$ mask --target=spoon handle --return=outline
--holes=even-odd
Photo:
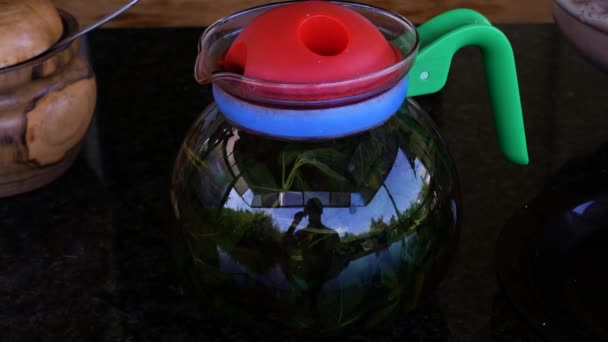
[[[78,31],[64,38],[56,47],[61,47],[66,45],[72,42],[83,35],[100,26],[110,21],[123,13],[140,1],[138,0],[132,0],[119,8],[118,8],[97,21],[90,24],[84,27]]]

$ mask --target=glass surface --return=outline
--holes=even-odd
[[[534,250],[536,254],[532,260],[534,283],[542,293],[540,297],[542,308],[546,309],[550,322],[555,325],[567,324],[570,331],[579,334],[583,340],[607,340],[608,330],[605,325],[608,318],[605,308],[608,303],[608,297],[605,290],[608,283],[608,272],[604,264],[608,256],[605,247],[608,240],[608,198],[603,192],[599,195],[584,199],[566,209],[556,208],[547,219]]]
[[[327,334],[341,333],[355,327],[360,330],[371,327],[395,315],[414,309],[423,294],[435,286],[447,255],[455,240],[459,218],[456,175],[447,151],[430,119],[411,101],[384,125],[361,134],[323,141],[285,141],[248,133],[227,123],[214,104],[207,108],[186,137],[176,162],[173,179],[172,197],[175,213],[180,223],[174,245],[180,266],[187,272],[196,290],[221,312],[275,332]]]
[[[563,166],[558,173],[549,178],[546,188],[513,215],[508,221],[497,242],[497,270],[501,285],[510,301],[529,327],[549,341],[605,341],[608,337],[608,332],[606,328],[608,297],[605,290],[608,285],[608,274],[605,264],[608,254],[605,247],[608,242],[608,184],[606,176],[607,149],[605,145],[591,155],[573,159]]]

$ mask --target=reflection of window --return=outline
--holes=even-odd
[[[428,195],[428,191],[424,191],[424,184],[428,184],[432,177],[420,160],[415,160],[413,166],[408,160],[405,154],[400,148],[397,152],[394,161],[383,182],[379,184],[378,188],[363,187],[356,192],[340,192],[316,191],[312,192],[300,191],[280,191],[260,193],[256,193],[241,174],[234,155],[234,148],[240,138],[236,130],[226,141],[224,152],[224,161],[228,164],[227,168],[236,179],[234,183],[234,189],[243,200],[247,204],[254,208],[303,208],[309,199],[315,198],[319,199],[324,207],[329,208],[361,207],[372,206],[377,207],[379,203],[371,204],[379,201],[379,191],[385,191],[392,202],[391,208],[400,212],[407,210],[413,203],[421,203]],[[246,192],[251,192],[247,198],[243,197]],[[383,200],[387,196],[380,196]]]
[[[207,172],[199,172],[198,177],[199,175],[198,183],[202,190],[198,192],[202,202],[211,207],[221,205],[218,201],[228,193],[234,180],[234,176],[229,172],[227,172],[228,166],[226,165],[222,150],[223,150],[221,145],[210,151],[206,159]]]
[[[239,176],[239,177],[235,185],[235,188],[239,195],[243,195],[245,192],[249,190],[249,187],[247,183],[244,179],[244,178]]]
[[[330,206],[343,207],[350,207],[351,205],[351,195],[350,193],[342,192],[333,192],[331,193],[330,194]]]
[[[251,203],[251,206],[254,207],[262,207],[262,199],[260,194],[255,194]]]
[[[292,191],[290,192],[285,192],[261,194],[255,194],[252,202],[251,203],[252,207],[264,207],[268,204],[274,204],[277,200],[280,207],[303,207],[310,199],[315,198],[319,199],[324,207],[351,207],[351,193],[341,192],[302,192]],[[360,205],[365,205],[362,201]]]
[[[240,177],[240,171],[236,163],[234,155],[234,148],[236,143],[240,138],[237,130],[233,130],[231,135],[226,141],[225,153],[226,155],[226,160],[234,177]],[[241,192],[238,193],[242,195],[246,189]]]
[[[352,193],[351,196],[351,206],[362,207],[366,205],[364,197],[359,193]]]
[[[329,202],[330,194],[329,192],[304,192],[304,202],[306,203],[310,200],[316,197],[319,201],[320,199],[321,204],[325,207],[329,206]]]
[[[279,193],[269,193],[265,194],[262,194],[262,206],[265,207],[277,207],[279,203],[278,194]]]
[[[280,203],[281,207],[302,207],[304,204],[303,198],[303,194],[300,192],[281,192],[279,196],[280,200]]]
[[[238,130],[234,129],[230,137],[226,141],[224,152],[224,158],[229,167],[231,174],[237,179],[234,185],[234,188],[243,201],[249,205],[251,205],[254,199],[252,195],[250,187],[242,176],[238,167],[234,154],[234,149],[237,142],[240,138]],[[262,206],[262,202],[266,203],[271,201],[271,199],[265,199],[265,202],[261,197],[255,202]],[[248,191],[250,196],[243,197]]]

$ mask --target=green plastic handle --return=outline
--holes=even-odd
[[[432,19],[418,28],[420,39],[420,51],[412,68],[409,73],[410,84],[408,90],[408,96],[414,96],[433,93],[440,90],[445,86],[452,59],[455,53],[462,48],[468,46],[476,46],[480,48],[483,56],[491,101],[494,113],[495,123],[500,148],[507,159],[518,164],[528,164],[529,160],[514,54],[509,40],[500,30],[496,28],[482,15],[472,10],[459,9],[447,12]]]

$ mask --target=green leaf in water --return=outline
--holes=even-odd
[[[357,309],[362,302],[364,297],[364,289],[358,286],[351,286],[330,291],[326,289],[322,292],[317,301],[321,318],[331,326],[343,326],[345,322],[352,321],[354,320],[353,316],[357,316]]]
[[[333,180],[340,183],[345,183],[349,181],[343,176],[338,173],[326,165],[318,161],[311,160],[307,162],[309,164],[317,169]]]
[[[183,149],[185,153],[192,163],[196,169],[200,172],[207,169],[208,167],[208,162],[202,159],[188,147],[184,145]]]

